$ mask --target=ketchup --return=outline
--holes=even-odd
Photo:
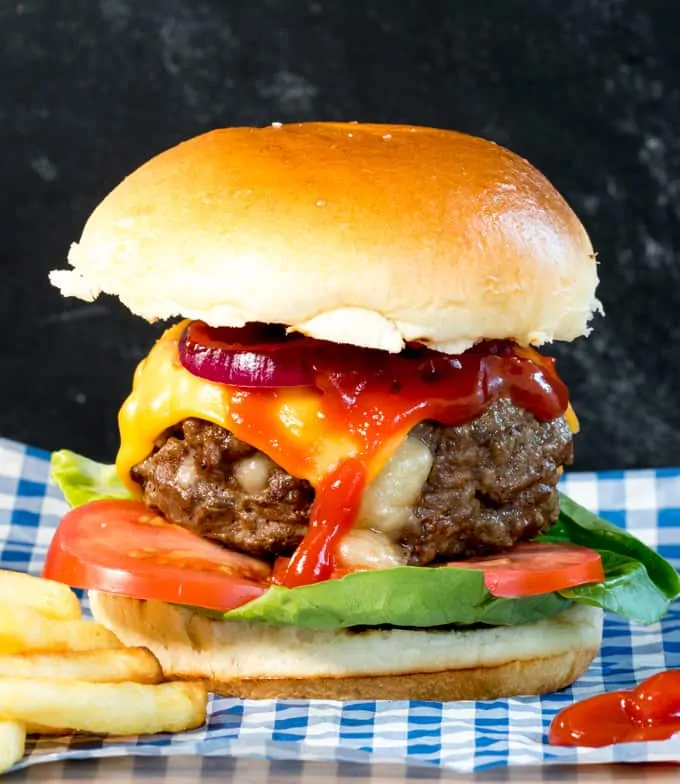
[[[311,510],[309,532],[290,560],[284,574],[278,579],[289,588],[329,579],[334,571],[334,551],[342,536],[351,529],[358,512],[365,483],[365,469],[361,461],[351,458],[343,461],[326,476],[317,490],[314,503]]]
[[[233,388],[228,414],[235,434],[263,452],[292,475],[311,480],[316,492],[308,532],[280,579],[288,587],[329,579],[333,569],[333,552],[341,537],[351,528],[358,512],[363,486],[374,478],[408,432],[417,424],[428,418],[449,426],[463,425],[481,414],[503,396],[544,422],[563,415],[568,405],[568,391],[555,372],[554,361],[529,348],[521,348],[507,340],[487,340],[459,355],[447,355],[416,345],[399,354],[302,338],[288,345],[287,351],[296,346],[310,375],[306,396],[316,406],[315,429],[283,419],[281,411],[287,395],[301,393],[274,386]],[[223,335],[226,352],[235,334],[194,322],[186,328],[192,340],[217,348]],[[340,442],[341,455],[324,455],[325,447]],[[252,345],[250,351],[270,352],[271,344]]]
[[[661,672],[640,683],[635,689],[628,691],[617,691],[598,695],[582,701],[559,712],[552,722],[549,732],[549,742],[553,745],[598,747],[627,742],[666,740],[680,731],[680,669]]]

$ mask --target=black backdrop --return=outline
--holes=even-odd
[[[116,448],[115,413],[129,386],[131,370],[158,331],[130,316],[112,298],[90,305],[60,298],[47,282],[47,270],[63,266],[69,243],[77,238],[89,211],[126,173],[154,153],[196,133],[217,126],[311,119],[346,119],[416,123],[454,128],[488,137],[524,155],[548,175],[584,220],[599,254],[606,319],[597,319],[591,339],[553,348],[584,427],[576,445],[578,468],[604,468],[680,464],[680,261],[675,257],[680,243],[680,17],[669,0],[401,0],[144,0],[0,0],[0,169],[3,175],[0,202],[0,434],[47,448],[66,446],[109,460]]]

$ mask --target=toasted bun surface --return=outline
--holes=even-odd
[[[147,647],[156,655],[167,677],[206,680],[213,691],[229,696],[263,698],[382,699],[431,699],[438,700],[481,699],[550,692],[569,685],[585,671],[601,646],[602,616],[600,609],[577,605],[550,619],[518,627],[492,627],[479,630],[445,631],[423,630],[317,630],[272,626],[255,622],[212,620],[177,606],[91,591],[90,602],[94,617],[118,636],[126,645]]]
[[[443,351],[460,352],[483,338],[512,338],[524,345],[571,339],[587,332],[588,320],[599,305],[595,297],[597,274],[591,244],[579,220],[549,182],[525,160],[493,143],[455,132],[405,126],[311,123],[217,130],[195,138],[156,156],[120,184],[96,209],[68,258],[74,270],[52,272],[52,281],[67,295],[92,300],[101,292],[117,295],[132,311],[150,320],[179,316],[202,319],[215,326],[240,326],[249,321],[281,323],[314,337],[397,351],[408,341],[423,341]]]

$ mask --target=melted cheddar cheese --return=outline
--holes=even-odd
[[[573,408],[570,402],[565,412],[564,417],[569,427],[572,434],[577,434],[580,430],[580,426],[579,421]]]

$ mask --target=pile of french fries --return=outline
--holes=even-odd
[[[155,657],[145,648],[127,648],[109,631],[97,623],[82,618],[80,604],[75,594],[66,585],[16,572],[0,570],[0,772],[8,769],[23,757],[27,734],[59,735],[74,732],[120,735],[133,735],[180,731],[200,726],[206,719],[207,694],[204,685],[194,682],[163,682],[162,671]]]

